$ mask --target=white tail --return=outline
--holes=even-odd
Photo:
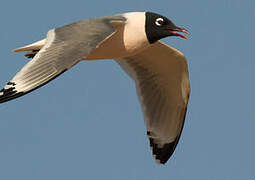
[[[41,49],[44,45],[46,41],[46,39],[44,39],[39,41],[38,41],[32,44],[18,48],[13,50],[13,52],[19,52],[28,51],[37,50]]]

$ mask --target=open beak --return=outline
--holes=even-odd
[[[189,37],[190,35],[190,34],[186,29],[177,27],[173,29],[168,29],[168,30],[172,35],[181,37],[182,38],[186,39],[188,38],[184,35],[177,32],[181,32],[187,34]]]

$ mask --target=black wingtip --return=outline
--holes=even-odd
[[[0,92],[0,103],[3,103],[18,97],[22,96],[25,93],[21,92],[18,92],[15,90],[15,86],[16,84],[12,82],[8,82],[7,85],[11,86],[7,89],[3,88]]]
[[[150,145],[152,148],[152,152],[155,157],[155,158],[157,161],[158,159],[160,164],[165,164],[172,155],[174,152],[178,142],[179,138],[177,138],[172,142],[164,145],[163,147],[159,148],[157,144],[155,143],[154,142],[153,138],[149,138],[150,144]]]
[[[11,86],[6,89],[4,87],[0,92],[0,103],[3,103],[11,100],[22,96],[43,86],[49,82],[53,80],[59,76],[67,70],[68,69],[64,69],[64,70],[51,79],[50,79],[47,81],[36,87],[31,89],[31,90],[25,92],[21,91],[19,92],[15,89],[16,83],[14,82],[8,82],[7,85]]]
[[[153,155],[155,155],[155,159],[158,160],[159,160],[160,164],[165,164],[168,160],[173,154],[180,139],[181,135],[181,134],[183,130],[185,119],[186,114],[187,110],[187,106],[184,110],[183,117],[183,121],[180,133],[179,134],[175,139],[175,140],[167,144],[164,144],[164,146],[160,148],[158,146],[154,141],[153,138],[149,137],[150,145],[152,149]],[[151,132],[147,131],[147,135],[150,136],[151,134]]]

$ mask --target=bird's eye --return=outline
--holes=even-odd
[[[155,22],[156,25],[158,26],[162,26],[164,23],[164,19],[162,18],[157,18]]]

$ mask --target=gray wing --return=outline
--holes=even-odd
[[[14,77],[0,92],[0,103],[2,103],[21,96],[34,90],[42,86],[58,76],[70,68],[77,63],[82,59],[88,56],[100,43],[113,34],[115,30],[111,23],[111,22],[115,21],[119,22],[119,21],[123,22],[126,20],[121,16],[111,16],[100,18],[83,20],[78,22],[55,29],[49,31],[47,35],[46,42],[42,49],[35,55],[33,59],[22,68]]]
[[[148,135],[155,159],[164,165],[167,161],[173,153],[179,140],[183,126],[186,112],[190,89],[189,86],[187,62],[183,54],[177,50],[164,44],[161,42],[157,42],[142,52],[132,57],[130,57],[117,61],[120,65],[132,78],[135,82],[138,95],[142,108]]]

